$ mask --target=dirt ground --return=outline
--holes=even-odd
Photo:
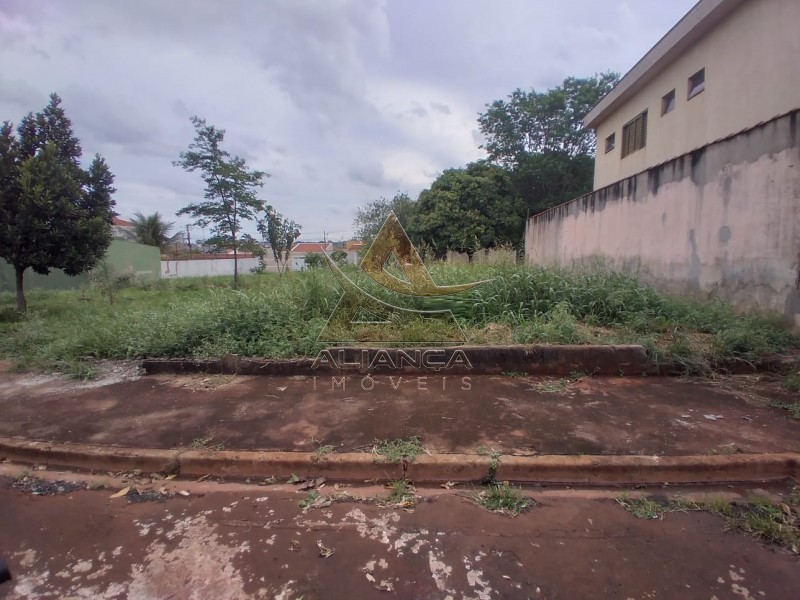
[[[36,473],[53,484],[38,488],[43,495],[32,495],[32,488],[15,489],[10,467],[0,465],[0,555],[8,561],[14,580],[0,585],[0,599],[44,598],[219,599],[267,598],[285,600],[394,598],[407,599],[687,599],[790,599],[800,588],[800,565],[796,557],[742,534],[724,531],[723,520],[704,512],[670,513],[661,520],[638,520],[614,502],[621,490],[550,490],[536,487],[523,492],[536,503],[516,518],[486,512],[469,500],[470,489],[421,489],[419,502],[411,511],[376,503],[388,491],[373,487],[340,489],[337,493],[350,497],[322,508],[305,511],[298,504],[305,494],[285,485],[263,487],[234,484],[169,482],[172,495],[164,501],[132,501],[131,495],[111,499],[112,493],[127,482],[107,478],[108,489],[73,489],[67,482],[77,481],[71,473]],[[720,494],[719,490],[672,490],[669,494]],[[734,498],[749,491],[724,489],[722,494]],[[762,493],[781,495],[786,489],[772,489]]]
[[[371,378],[203,376],[140,376],[134,366],[113,367],[97,382],[71,382],[55,376],[0,373],[0,435],[42,440],[134,447],[172,448],[204,445],[228,449],[312,451],[321,445],[332,445],[339,451],[355,451],[369,447],[374,440],[419,436],[431,453],[472,453],[481,446],[512,455],[559,454],[626,454],[671,455],[800,451],[800,422],[783,409],[770,407],[770,401],[797,399],[768,375],[726,377],[712,380],[702,378],[584,377],[577,381],[513,376],[429,377],[377,375]]]

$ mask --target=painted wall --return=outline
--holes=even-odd
[[[632,273],[664,290],[677,293],[705,296],[713,293],[732,302],[736,307],[779,312],[800,330],[800,110],[695,151],[530,218],[525,232],[526,261],[533,264],[571,268],[605,268]]]
[[[162,278],[200,277],[207,276],[234,276],[234,258],[209,258],[207,259],[161,260],[160,270]],[[238,266],[240,275],[247,275],[251,273],[251,269],[259,268],[259,258],[238,258]],[[274,258],[270,256],[267,263],[267,272],[278,272],[277,265]]]
[[[133,273],[138,279],[158,279],[160,275],[160,253],[158,248],[129,241],[113,239],[105,256],[117,273]],[[28,269],[24,275],[25,290],[37,289],[58,290],[78,289],[89,285],[89,277],[87,273],[76,276],[69,276],[59,269],[53,269],[49,275],[39,275]],[[4,260],[0,260],[0,292],[15,292],[15,276],[13,267]]]
[[[800,2],[796,0],[749,0],[744,2],[709,33],[660,73],[598,126],[594,184],[595,190],[619,180],[800,107],[800,36],[797,31],[800,20]],[[648,113],[647,143],[645,147],[621,159],[623,125],[647,109]],[[705,67],[705,91],[687,100],[688,77]],[[676,108],[661,117],[661,98],[673,89],[676,93]],[[613,132],[616,136],[616,149],[605,153],[605,140]]]

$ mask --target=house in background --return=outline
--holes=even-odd
[[[293,271],[301,271],[306,268],[305,259],[307,253],[315,253],[320,254],[325,253],[330,254],[334,248],[333,242],[319,242],[315,243],[309,242],[299,242],[292,247],[290,255],[290,269]]]
[[[131,241],[135,240],[134,226],[133,222],[122,219],[117,216],[112,216],[112,238],[117,239]]]
[[[719,296],[741,309],[777,312],[800,331],[800,59],[800,0],[700,0],[621,80],[585,117],[584,124],[597,132],[594,192],[529,218],[526,229],[525,250],[528,263],[571,268],[629,272],[665,291],[698,297]]]

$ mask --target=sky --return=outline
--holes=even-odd
[[[486,105],[518,89],[544,91],[570,76],[583,77],[610,70],[626,73],[691,7],[696,0],[235,0],[138,0],[134,2],[94,0],[0,0],[0,119],[16,123],[28,112],[42,110],[51,92],[58,92],[88,161],[100,152],[116,177],[116,211],[124,218],[157,211],[183,228],[191,219],[174,216],[177,210],[204,197],[201,177],[171,165],[195,137],[189,116],[198,115],[225,132],[225,149],[246,159],[249,166],[269,173],[259,197],[303,226],[302,241],[350,239],[356,208],[402,191],[414,197],[445,170],[485,157],[477,117]],[[204,232],[194,228],[191,237],[202,240]]]

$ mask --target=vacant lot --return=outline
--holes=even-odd
[[[113,304],[98,290],[29,293],[29,314],[22,320],[15,314],[13,296],[0,294],[0,357],[15,360],[19,368],[65,371],[79,377],[91,376],[95,359],[124,359],[148,357],[204,357],[232,353],[273,358],[312,355],[323,346],[315,340],[342,293],[331,274],[326,269],[283,275],[253,275],[244,277],[239,289],[232,289],[229,278],[167,280],[124,288],[115,295]],[[732,358],[748,359],[800,347],[800,339],[787,333],[772,317],[736,315],[728,305],[717,301],[691,302],[660,295],[631,277],[605,274],[583,275],[528,267],[431,264],[432,277],[440,286],[487,279],[491,281],[459,296],[426,302],[407,297],[408,308],[450,308],[473,344],[536,343],[551,344],[614,343],[639,343],[646,347],[653,361],[678,361],[690,372],[707,372],[718,360]],[[427,324],[412,320],[390,326],[410,345],[418,341]],[[398,305],[398,297],[391,297],[364,275],[353,270],[347,274],[371,293]],[[365,341],[377,341],[365,330]]]

